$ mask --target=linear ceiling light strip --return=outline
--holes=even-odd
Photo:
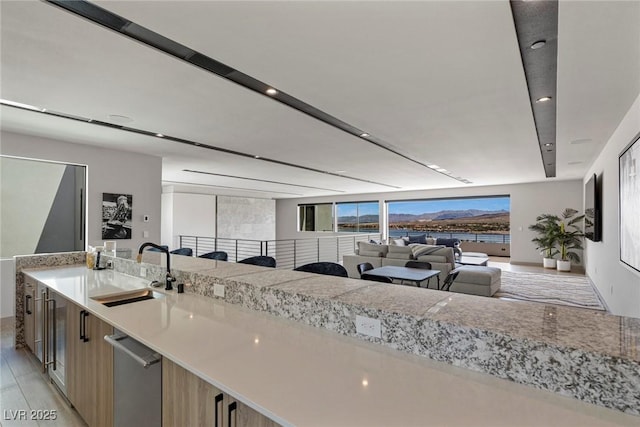
[[[256,160],[268,162],[322,174],[381,186],[395,189],[399,189],[402,187],[377,182],[370,180],[352,177],[328,171],[321,170],[278,160],[256,156],[250,154],[197,142],[167,135],[162,135],[161,139],[169,141],[197,147]],[[110,128],[127,132],[158,138],[158,134],[154,132],[129,127],[91,119],[50,110],[36,108],[28,106],[19,106],[14,103],[9,103],[2,100],[0,105],[23,110],[81,122]]]
[[[346,191],[319,187],[310,186],[298,184],[294,184],[283,182],[253,178],[243,177],[231,175],[202,171],[187,169],[183,169],[184,172],[196,173],[197,174],[203,174],[221,177],[225,177],[229,178],[245,180],[283,185],[297,187],[312,189],[322,190],[340,193],[344,193]]]
[[[511,0],[510,3],[528,89],[539,146],[546,178],[556,177],[556,139],[557,49],[558,27],[558,0],[538,1]]]
[[[167,180],[163,180],[162,183],[164,185],[179,185],[192,186],[207,187],[227,189],[235,190],[240,191],[252,192],[272,194],[284,194],[294,196],[302,197],[305,195],[298,193],[294,193],[278,191],[266,190],[262,190],[232,186],[228,186],[209,184],[186,182]]]
[[[85,18],[95,23],[110,29],[198,67],[204,69],[253,91],[265,95],[271,86],[263,82],[211,58],[188,47],[172,40],[85,0],[45,0],[46,2],[60,7],[67,11]],[[398,149],[376,137],[365,133],[361,130],[292,96],[278,90],[275,94],[267,95],[275,100],[369,143],[419,165],[458,181],[469,183],[465,180],[427,168],[427,163],[421,162],[400,152]]]

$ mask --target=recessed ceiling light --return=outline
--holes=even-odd
[[[156,136],[162,138],[164,137],[164,135],[160,133],[156,133]]]
[[[134,120],[129,117],[122,115],[115,114],[111,114],[107,116],[109,117],[109,119],[113,122],[121,124],[128,123],[130,123]]]
[[[539,98],[535,101],[538,102],[546,102],[551,100],[553,98],[549,96],[546,96],[544,97]]]
[[[360,136],[364,138],[371,136],[367,133],[361,133]]]
[[[443,173],[447,172],[447,170],[443,168],[437,168],[436,171]]]
[[[255,159],[259,159],[262,157],[258,155],[255,155],[254,157]]]
[[[347,171],[345,170],[339,170],[335,171],[335,173],[344,173]]]
[[[546,44],[546,40],[539,40],[531,44],[530,48],[535,50],[541,48]]]
[[[432,165],[428,165],[426,166],[432,169],[440,169],[440,166],[439,166],[435,164],[430,164]]]
[[[576,165],[581,164],[584,162],[582,161],[571,161],[567,163],[569,164],[567,165]]]
[[[272,88],[268,88],[266,91],[267,94],[272,96],[277,94],[279,92],[276,89]]]
[[[545,143],[544,145],[545,147],[549,147],[553,145],[553,143]]]

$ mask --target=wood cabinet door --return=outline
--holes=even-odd
[[[279,427],[279,424],[268,418],[246,405],[230,396],[225,394],[224,404],[225,414],[224,427]]]
[[[104,340],[104,336],[113,334],[113,327],[93,315],[89,314],[86,324],[86,358],[84,362],[83,371],[86,375],[86,391],[91,402],[87,410],[87,417],[85,421],[92,427],[113,427],[113,347]]]
[[[77,305],[69,303],[67,307],[67,340],[66,344],[67,370],[67,397],[80,415],[90,427],[111,427],[113,423],[113,348],[103,339],[104,335],[113,334],[113,328]]]
[[[162,385],[163,403],[162,407],[163,421],[163,427],[181,427],[200,426],[223,427],[223,395],[221,391],[168,359],[164,358],[162,369]]]
[[[81,337],[81,327],[83,310],[75,304],[69,303],[67,307],[66,318],[66,358],[67,380],[66,388],[67,390],[67,397],[83,418],[84,399],[86,401],[82,388],[83,375],[81,362],[84,358],[83,352],[86,348],[83,344]]]

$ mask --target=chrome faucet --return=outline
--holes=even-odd
[[[165,290],[173,290],[172,282],[176,281],[175,277],[171,274],[170,263],[170,255],[169,250],[163,247],[156,244],[150,242],[146,242],[141,245],[138,252],[137,258],[137,262],[141,264],[142,257],[142,253],[145,248],[150,246],[166,254],[166,266],[167,270],[166,273],[166,283]]]

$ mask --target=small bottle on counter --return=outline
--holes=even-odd
[[[86,265],[88,269],[93,269],[95,266],[96,252],[94,247],[88,245],[88,249],[86,255]]]
[[[100,267],[101,261],[101,255],[103,251],[104,253],[104,247],[102,246],[96,246],[95,249],[95,261],[93,269],[95,270],[99,270],[104,269],[104,267]]]

